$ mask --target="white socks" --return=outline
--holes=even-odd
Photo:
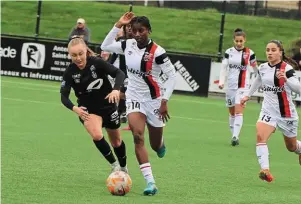
[[[147,183],[151,182],[154,183],[155,183],[154,177],[153,176],[151,167],[150,163],[145,163],[140,165],[140,169]]]
[[[243,121],[243,114],[235,114],[235,117],[234,124],[232,137],[234,137],[238,138],[242,127]]]
[[[269,169],[269,152],[268,147],[266,143],[257,143],[256,146],[256,152],[261,169]]]
[[[232,136],[233,134],[233,128],[234,126],[235,116],[229,115],[229,125]]]

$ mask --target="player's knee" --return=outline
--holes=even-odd
[[[258,132],[257,133],[256,135],[257,139],[257,143],[265,143],[266,141],[265,137],[263,136],[264,135]]]
[[[134,139],[134,143],[137,145],[143,145],[144,143],[143,131],[133,131]]]
[[[95,139],[97,141],[102,139],[103,137],[103,136],[102,132],[93,132],[91,135],[94,141]]]
[[[288,151],[293,152],[296,150],[296,144],[288,143],[286,143],[286,147]]]
[[[111,144],[113,148],[116,148],[120,146],[121,144],[121,138],[118,138],[111,140]]]

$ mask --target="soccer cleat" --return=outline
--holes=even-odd
[[[157,152],[157,154],[159,158],[163,158],[165,156],[166,152],[166,148],[164,142],[162,146]]]
[[[120,166],[118,162],[117,161],[111,164],[111,172],[121,171],[120,170]]]
[[[264,169],[262,170],[261,170],[259,174],[259,178],[263,180],[268,182],[272,182],[274,178],[273,177],[269,170],[270,169]]]
[[[144,195],[155,195],[157,193],[158,189],[155,184],[155,183],[150,182],[146,185],[148,186],[144,189]]]
[[[128,170],[127,165],[124,167],[120,167],[120,170],[128,174]]]
[[[231,140],[231,145],[234,146],[239,145],[239,139],[235,137],[234,136]]]

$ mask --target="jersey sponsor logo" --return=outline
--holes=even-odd
[[[37,43],[23,43],[21,54],[21,66],[26,68],[33,69],[42,69],[44,65],[45,59],[45,45]]]
[[[232,69],[245,70],[247,69],[247,66],[233,64],[229,64],[229,68]]]
[[[267,92],[271,92],[275,94],[279,93],[284,91],[284,86],[280,87],[276,86],[271,87],[271,86],[264,85],[262,88],[263,91]]]
[[[97,75],[95,71],[96,69],[94,65],[93,64],[90,68],[92,75],[93,78],[97,78]]]
[[[96,80],[95,80],[88,85],[87,90],[89,92],[90,92],[94,89],[95,90],[96,89],[100,89],[102,87],[103,83],[103,79],[98,79]]]
[[[144,77],[149,76],[153,73],[151,71],[145,72],[141,72],[141,71],[130,68],[127,67],[127,71],[130,73],[137,75],[140,77]]]

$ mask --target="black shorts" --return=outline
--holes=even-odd
[[[118,113],[117,107],[111,107],[113,108],[101,109],[94,109],[90,108],[89,110],[87,107],[87,112],[91,114],[94,114],[99,116],[102,117],[103,122],[102,127],[105,128],[114,129],[118,129],[120,126],[120,117]],[[85,122],[79,117],[80,122],[83,124]]]

